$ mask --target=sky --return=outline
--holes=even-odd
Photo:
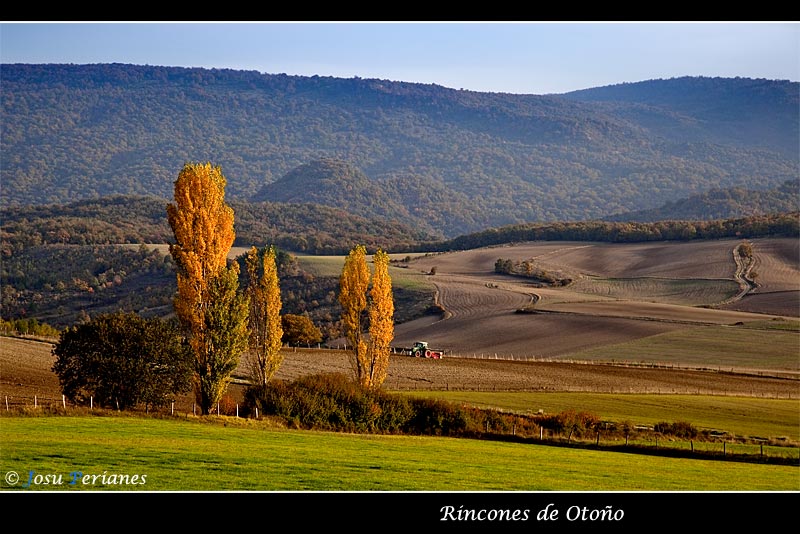
[[[800,81],[800,23],[794,22],[541,22],[222,22],[169,22],[0,22],[0,62],[5,63],[106,63],[240,69],[276,74],[374,78],[439,85],[476,91],[528,94],[550,94],[619,83],[685,76],[742,77]]]

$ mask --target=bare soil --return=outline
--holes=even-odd
[[[780,379],[775,377],[680,369],[626,367],[578,363],[460,358],[448,358],[437,360],[398,355],[392,355],[385,387],[389,389],[410,390],[532,391],[687,394],[735,395],[763,397],[800,398],[799,380]],[[52,344],[24,339],[0,337],[0,399],[7,396],[14,402],[22,399],[31,404],[36,395],[40,402],[62,398],[58,380],[51,370],[54,359],[51,353]],[[275,378],[291,380],[306,375],[320,373],[342,373],[351,375],[350,353],[346,351],[303,349],[289,349]],[[232,396],[241,397],[241,385],[230,388]],[[189,395],[183,400],[191,403]]]
[[[418,257],[408,267],[421,272],[437,271],[429,279],[436,287],[439,303],[446,312],[438,321],[428,318],[396,326],[395,341],[398,346],[408,346],[419,338],[459,356],[496,355],[519,358],[563,358],[587,348],[626,342],[689,326],[722,325],[800,315],[794,300],[800,293],[757,293],[718,309],[712,297],[716,295],[720,303],[736,293],[734,250],[741,240],[721,240],[702,242],[623,244],[543,242],[525,243]],[[754,248],[761,264],[766,288],[790,288],[795,279],[800,279],[797,260],[793,262],[796,239],[759,240]],[[494,264],[499,257],[516,261],[531,260],[582,282],[560,288],[546,287],[530,279],[494,273]],[[617,277],[628,277],[627,287],[613,295],[594,290],[582,291],[593,277]],[[654,288],[665,286],[651,277],[668,277],[676,293],[658,295]],[[688,280],[699,281],[710,289],[698,292],[698,284],[682,283]],[[678,303],[703,301],[703,307]],[[728,291],[718,290],[715,286],[727,287]],[[538,313],[519,313],[522,309]]]

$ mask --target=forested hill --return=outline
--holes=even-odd
[[[159,243],[175,242],[166,214],[167,199],[129,195],[114,195],[97,199],[78,201],[62,205],[42,205],[0,208],[0,257],[8,258],[29,248],[44,245],[89,245]],[[235,216],[236,246],[260,246],[274,244],[283,249],[299,253],[318,254],[346,254],[355,244],[363,244],[373,250],[380,247],[386,250],[408,250],[418,243],[433,240],[436,236],[417,231],[401,223],[355,215],[343,210],[319,205],[231,201]]]
[[[599,108],[629,119],[657,134],[678,141],[703,141],[782,151],[789,159],[797,159],[800,148],[799,107],[800,92],[797,83],[759,79],[738,78],[728,79],[705,77],[683,77],[670,79],[619,84],[566,93],[563,97],[593,104],[606,104]]]
[[[650,222],[672,220],[707,220],[745,217],[794,212],[800,212],[800,180],[793,180],[784,183],[777,187],[765,190],[753,190],[742,187],[735,187],[723,189],[716,189],[682,199],[668,202],[657,208],[621,214],[608,217],[604,220],[626,222]]]
[[[123,65],[5,65],[0,66],[2,89],[2,206],[57,204],[118,194],[170,197],[179,170],[186,161],[211,161],[221,166],[228,180],[227,197],[234,202],[277,201],[284,194],[287,203],[305,200],[347,210],[350,214],[413,225],[417,231],[451,237],[502,225],[563,220],[585,220],[656,208],[666,203],[719,188],[772,189],[798,176],[797,138],[798,83],[713,78],[657,80],[636,87],[636,97],[610,97],[605,92],[542,96],[471,92],[430,85],[356,78],[306,77],[230,70]],[[327,169],[343,184],[369,191],[348,204],[340,186],[318,187],[320,162],[333,162]],[[681,86],[695,99],[680,100]],[[291,182],[306,179],[304,189]]]

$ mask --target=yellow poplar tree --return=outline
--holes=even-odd
[[[169,247],[177,268],[177,292],[174,302],[175,312],[188,334],[190,344],[195,356],[195,394],[203,414],[208,414],[221,397],[238,362],[239,356],[246,346],[247,301],[238,293],[238,264],[227,267],[227,256],[235,238],[233,209],[225,203],[224,193],[226,181],[219,166],[213,166],[209,163],[187,163],[180,172],[174,186],[174,202],[167,205],[168,220],[177,241]]]
[[[249,359],[251,379],[255,386],[266,386],[284,360],[281,352],[283,332],[282,321],[280,313],[282,305],[280,291],[275,248],[270,246],[260,254],[256,247],[252,247],[247,253],[246,260],[249,282],[247,290],[250,308],[249,319]]]
[[[388,272],[389,258],[387,254],[379,250],[374,256],[374,273],[370,290],[370,270],[367,264],[365,246],[358,245],[351,250],[345,261],[340,279],[340,291],[339,300],[342,306],[342,325],[346,337],[353,347],[353,365],[357,381],[363,386],[370,388],[379,388],[386,378],[388,371],[390,344],[394,336],[394,307],[391,280]],[[369,339],[365,340],[362,322],[368,319]]]
[[[366,260],[366,247],[357,244],[349,253],[345,260],[340,279],[340,286],[339,301],[342,307],[342,327],[346,338],[353,347],[354,358],[352,362],[357,379],[362,383],[362,378],[365,374],[367,358],[367,346],[363,338],[362,325],[362,315],[367,306],[367,292],[369,283],[370,273]]]
[[[390,349],[390,345],[394,337],[394,306],[392,288],[392,283],[389,273],[389,255],[379,249],[373,256],[374,270],[370,293],[369,314],[369,341],[367,359],[366,379],[361,382],[370,388],[377,388],[382,385],[388,373]]]

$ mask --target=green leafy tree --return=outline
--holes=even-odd
[[[280,314],[282,305],[280,292],[276,251],[274,247],[268,247],[261,254],[256,247],[251,247],[246,256],[246,262],[249,279],[247,294],[249,298],[249,346],[248,357],[252,384],[259,386],[265,386],[277,371],[283,360],[283,356],[281,352],[283,332],[282,320]]]
[[[209,302],[204,315],[206,354],[214,356],[206,359],[205,365],[195,365],[200,394],[198,401],[203,414],[207,414],[220,401],[230,382],[233,373],[238,367],[241,354],[247,349],[249,337],[248,324],[248,298],[238,290],[238,267],[235,263],[233,268],[223,270],[209,284]]]
[[[184,340],[176,323],[156,318],[145,319],[134,313],[118,313],[99,315],[87,322],[63,330],[52,352],[56,359],[52,369],[59,379],[62,391],[67,398],[76,403],[89,403],[90,396],[96,405],[125,410],[143,404],[147,407],[157,407],[174,400],[176,395],[192,390],[193,356],[189,346]]]

